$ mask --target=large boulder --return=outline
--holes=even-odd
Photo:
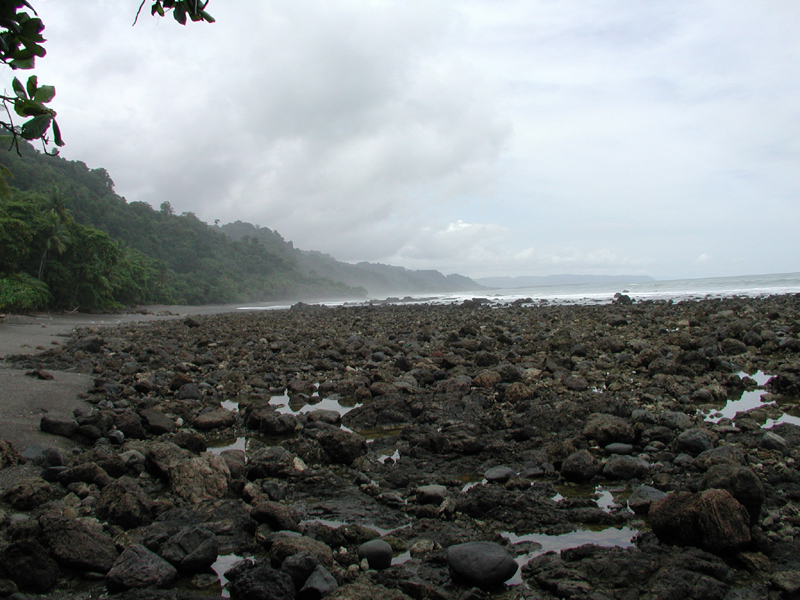
[[[106,573],[112,568],[118,556],[116,546],[112,537],[103,531],[101,524],[97,520],[84,518],[76,519],[58,518],[54,519],[43,519],[41,523],[43,534],[42,538],[51,555],[62,566],[83,571]]]
[[[194,573],[201,572],[209,568],[217,560],[219,549],[219,543],[215,535],[210,531],[200,526],[191,526],[183,529],[168,539],[162,546],[159,552],[160,556],[172,564],[180,573]]]
[[[202,431],[206,431],[222,429],[233,426],[236,422],[237,418],[236,414],[223,408],[219,408],[208,412],[202,413],[194,419],[193,424],[194,428]]]
[[[631,424],[627,421],[619,417],[613,415],[602,413],[593,413],[588,419],[583,431],[585,437],[596,440],[600,446],[605,446],[609,444],[617,442],[624,443],[632,443],[635,439],[635,433]]]
[[[574,482],[585,482],[589,481],[599,473],[599,467],[596,461],[588,451],[584,450],[580,450],[571,454],[563,461],[561,469],[561,474],[566,480]]]
[[[12,580],[22,591],[38,593],[47,593],[55,586],[59,576],[59,569],[57,563],[50,557],[45,549],[35,539],[25,538],[12,543],[0,551],[0,577],[5,577]]]
[[[365,454],[367,450],[366,442],[363,437],[355,433],[349,432],[339,429],[332,429],[321,432],[317,437],[317,440],[330,458],[333,463],[349,465],[357,458]]]
[[[110,592],[117,592],[132,589],[146,588],[151,587],[162,588],[171,584],[177,578],[177,570],[168,562],[156,554],[139,544],[132,544],[122,553],[106,576],[106,584]]]
[[[740,550],[751,541],[750,523],[748,511],[727,490],[711,489],[700,493],[681,492],[671,493],[650,505],[649,519],[653,531],[662,542],[680,545],[689,545],[699,547],[715,553],[723,554]]]
[[[196,504],[204,500],[221,498],[227,490],[231,479],[230,471],[225,460],[219,456],[208,452],[182,461],[170,468],[169,476],[173,492],[188,503]]]
[[[647,475],[650,469],[650,464],[638,457],[623,455],[613,455],[606,463],[603,469],[603,474],[606,478],[614,480],[622,480],[639,479]]]
[[[458,578],[482,588],[492,588],[500,585],[512,577],[518,569],[518,565],[504,547],[494,542],[468,542],[451,546],[447,550],[447,562],[454,575]]]
[[[358,548],[358,556],[360,560],[366,559],[371,569],[381,570],[389,568],[392,562],[393,550],[389,543],[381,539],[375,539],[362,543]]]
[[[232,600],[295,600],[295,586],[290,576],[273,568],[265,563],[255,563],[230,574],[232,578],[228,586]]]
[[[755,523],[758,519],[765,496],[765,491],[761,479],[750,469],[741,465],[719,464],[709,468],[700,483],[700,489],[705,490],[714,488],[726,490],[747,509],[751,523]]]

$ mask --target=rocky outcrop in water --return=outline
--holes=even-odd
[[[71,594],[78,584],[135,598],[159,588],[159,597],[202,597],[219,593],[223,573],[232,598],[486,598],[488,593],[525,598],[791,598],[800,590],[800,499],[798,402],[800,391],[800,298],[787,297],[666,302],[622,302],[601,306],[496,305],[478,300],[460,306],[296,307],[292,310],[220,315],[79,332],[66,348],[16,360],[24,369],[73,369],[94,374],[96,384],[86,392],[87,408],[72,415],[45,415],[41,430],[80,441],[81,449],[69,453],[0,447],[6,470],[21,469],[22,453],[35,458],[24,479],[0,489],[0,597],[14,592]],[[732,401],[751,392],[757,398],[737,411]]]

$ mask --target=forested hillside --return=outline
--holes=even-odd
[[[26,143],[21,145],[21,156],[10,150],[0,150],[0,164],[10,170],[10,193],[0,199],[0,310],[29,310],[39,308],[92,310],[129,305],[160,303],[198,304],[328,297],[363,297],[366,291],[301,271],[291,255],[248,238],[235,242],[188,212],[177,216],[166,200],[158,211],[144,202],[128,202],[115,193],[113,181],[105,169],[89,169],[84,163],[41,154]]]
[[[236,241],[247,237],[258,240],[268,249],[293,261],[304,274],[325,277],[355,287],[364,287],[372,298],[383,297],[391,295],[401,295],[467,291],[483,289],[481,285],[466,277],[457,274],[445,275],[435,270],[410,270],[405,268],[376,263],[362,262],[351,264],[340,261],[329,255],[320,252],[297,249],[289,242],[285,242],[278,232],[239,221],[222,226],[218,229]]]
[[[0,166],[10,170],[8,195],[0,197],[0,311],[20,311],[45,308],[60,310],[91,310],[159,303],[204,304],[295,299],[356,298],[472,290],[481,287],[466,277],[369,263],[347,264],[323,253],[299,250],[275,231],[239,221],[221,226],[210,226],[190,212],[176,215],[167,199],[156,209],[143,202],[129,202],[115,193],[113,181],[105,169],[89,169],[84,163],[42,154],[26,143],[20,145],[20,154],[12,150],[0,150]]]

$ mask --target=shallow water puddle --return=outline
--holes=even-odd
[[[291,397],[286,392],[283,395],[271,397],[270,404],[276,407],[279,413],[295,415],[302,414],[318,410],[328,410],[336,412],[341,416],[360,405],[355,399],[337,398],[323,398],[315,395],[307,398],[299,396]]]
[[[223,598],[229,598],[230,594],[225,586],[228,581],[224,574],[227,571],[237,562],[243,560],[255,560],[254,556],[245,556],[245,557],[234,554],[219,555],[216,561],[212,564],[211,568],[218,576],[222,590],[220,597]]]
[[[741,378],[748,377],[757,382],[758,388],[754,390],[745,390],[737,397],[729,399],[721,409],[712,411],[705,418],[706,422],[717,423],[722,419],[733,419],[736,415],[765,405],[761,397],[766,393],[763,387],[772,376],[766,374],[761,371],[757,371],[753,375],[743,372],[737,373]],[[787,413],[781,406],[777,405],[779,410],[783,412],[782,416],[777,419],[767,419],[762,428],[770,428],[777,424],[786,423],[800,425],[800,418]]]
[[[383,454],[377,457],[377,461],[385,465],[387,460],[391,459],[392,463],[391,464],[397,462],[400,458],[400,454],[398,450],[394,450],[394,453],[391,455]]]
[[[231,400],[226,400],[221,402],[221,407],[232,412],[238,412],[239,408],[239,402]]]
[[[630,492],[629,488],[621,487],[610,487],[601,484],[596,486],[575,484],[564,484],[556,486],[557,494],[552,499],[557,502],[560,500],[572,498],[584,498],[593,499],[599,508],[605,512],[609,512],[620,507],[626,507],[626,499]]]
[[[240,450],[246,453],[246,449],[247,437],[237,437],[232,441],[228,441],[228,440],[216,442],[211,442],[208,446],[208,452],[218,455],[227,450]]]
[[[518,535],[512,532],[500,532],[501,537],[509,541],[509,549],[513,551],[516,545],[520,545],[523,552],[516,556],[515,560],[519,566],[518,571],[511,580],[507,581],[507,585],[518,585],[523,583],[521,569],[534,558],[547,552],[559,552],[563,550],[589,544],[605,547],[620,547],[625,548],[634,546],[633,539],[639,532],[637,530],[626,527],[616,528],[612,527],[597,531],[589,530],[579,530],[560,535],[534,534]]]

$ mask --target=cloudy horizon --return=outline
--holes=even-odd
[[[170,202],[177,212],[191,211],[206,222],[243,220],[273,229],[302,249],[317,250],[349,262],[367,261],[481,277],[570,273],[649,275],[659,279],[795,272],[798,268],[799,116],[800,6],[775,0],[757,3],[704,0],[652,3],[618,0],[605,3],[467,0],[442,3],[407,1],[270,3],[256,0],[211,0],[208,10],[218,22],[181,25],[143,13],[135,27],[131,27],[139,1],[75,0],[69,3],[42,0],[32,3],[45,23],[48,55],[36,64],[39,81],[56,86],[55,107],[66,144],[61,156],[107,170],[127,201]]]

